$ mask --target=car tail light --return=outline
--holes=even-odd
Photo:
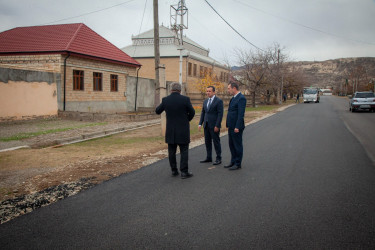
[[[353,102],[358,102],[358,100],[357,99],[353,99]]]

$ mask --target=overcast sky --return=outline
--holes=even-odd
[[[296,61],[319,61],[347,57],[375,57],[375,0],[207,0],[225,20],[245,38],[244,39],[229,27],[211,8],[204,0],[185,0],[188,11],[188,29],[183,31],[188,37],[206,48],[210,49],[210,56],[220,61],[227,59],[235,66],[234,48],[246,50],[255,49],[249,42],[261,49],[265,49],[277,43],[284,47],[291,60]],[[118,47],[122,48],[131,44],[131,36],[153,29],[153,0],[66,0],[62,1],[50,0],[0,0],[0,32],[17,27],[71,23],[83,23]],[[159,24],[170,27],[170,6],[178,4],[178,0],[159,0]]]

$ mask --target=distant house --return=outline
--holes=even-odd
[[[182,54],[183,58],[182,75],[182,81],[186,90],[186,94],[192,98],[193,102],[201,103],[201,96],[195,85],[198,79],[204,77],[205,74],[215,74],[219,80],[224,83],[228,82],[229,67],[217,61],[209,56],[209,50],[203,47],[185,36],[183,39],[183,47]],[[123,51],[142,64],[142,67],[139,71],[139,76],[145,78],[155,79],[154,44],[154,29],[132,37],[132,45],[122,48]],[[174,31],[161,25],[159,29],[160,57],[160,63],[165,65],[165,74],[167,82],[179,82],[179,64],[180,58],[179,41]]]
[[[113,113],[126,111],[126,96],[127,76],[136,76],[136,68],[140,68],[141,64],[82,23],[70,24],[24,27],[15,28],[0,33],[0,119],[19,118],[34,116],[56,115],[58,111],[101,112]]]

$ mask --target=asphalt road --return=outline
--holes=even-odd
[[[244,145],[245,151],[242,170],[229,171],[221,166],[215,168],[211,165],[198,163],[205,157],[204,145],[190,150],[190,167],[195,177],[185,180],[171,177],[167,159],[163,160],[134,172],[119,177],[76,195],[13,220],[0,226],[0,249],[375,249],[375,167],[358,138],[348,129],[339,105],[340,100],[324,96],[319,104],[300,104],[247,127],[244,133]],[[222,138],[224,162],[229,162],[228,137]]]
[[[326,100],[332,105],[334,109],[347,127],[355,136],[361,143],[364,147],[368,155],[375,165],[375,114],[371,112],[367,111],[358,111],[354,113],[349,112],[349,101],[347,98],[327,97],[326,96]]]

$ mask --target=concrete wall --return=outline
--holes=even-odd
[[[0,68],[0,119],[20,119],[38,116],[50,116],[57,115],[58,110],[57,103],[57,89],[61,82],[61,76],[59,73],[49,72],[43,72],[31,70],[25,70],[4,68]]]
[[[126,105],[126,110],[129,112],[135,112],[135,99],[137,99],[137,103],[136,107],[138,111],[154,111],[155,106],[154,101],[155,103],[155,91],[156,91],[154,79],[141,78],[140,76],[138,79],[138,83],[137,98],[136,97],[136,82],[137,78],[132,76],[127,76],[127,90],[126,94],[127,98]],[[166,81],[166,87],[167,95],[170,95],[172,81]],[[186,87],[183,82],[182,90],[182,94],[186,96]]]
[[[126,106],[126,110],[129,112],[137,111],[135,109],[137,106],[137,110],[141,110],[145,108],[150,109],[154,107],[155,93],[155,83],[154,79],[148,79],[139,77],[137,85],[137,77],[127,76]],[[134,104],[137,98],[137,105]],[[137,93],[136,92],[136,86],[138,86]]]

